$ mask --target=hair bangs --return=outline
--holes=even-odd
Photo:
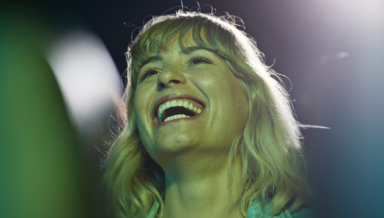
[[[218,25],[212,18],[204,17],[177,16],[177,15],[165,20],[155,18],[149,25],[145,25],[142,31],[133,43],[130,50],[130,56],[132,57],[131,74],[131,80],[136,82],[137,76],[143,64],[153,53],[157,53],[167,49],[167,44],[173,39],[178,40],[179,46],[182,51],[187,54],[191,52],[187,45],[190,39],[199,46],[212,51],[218,54],[225,59],[230,59],[234,55],[230,52],[234,50],[233,36],[227,28],[231,25],[222,21],[224,24],[228,24],[228,26],[222,24]]]

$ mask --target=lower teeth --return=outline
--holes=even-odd
[[[179,115],[174,115],[166,118],[164,121],[164,122],[172,120],[177,119],[188,117],[191,117],[184,114],[177,114]]]

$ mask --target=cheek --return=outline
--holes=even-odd
[[[137,127],[139,131],[141,137],[141,133],[146,131],[142,131],[145,130],[145,111],[143,103],[143,101],[139,100],[138,96],[136,95],[135,94],[135,99],[133,105],[133,110],[136,123]]]
[[[152,139],[151,134],[152,130],[148,128],[148,125],[145,120],[144,117],[139,115],[135,112],[135,116],[136,124],[139,134],[140,139],[147,152],[151,144]]]
[[[136,91],[134,98],[133,109],[137,127],[140,135],[141,140],[145,145],[149,144],[151,140],[154,137],[150,137],[152,136],[151,121],[148,115],[149,107],[152,94],[148,87],[144,87],[142,88],[138,88]]]
[[[221,101],[226,107],[225,113],[227,117],[233,118],[229,121],[233,127],[237,132],[243,128],[244,128],[248,115],[249,108],[248,101],[245,94],[243,87],[241,85],[239,80],[231,72],[227,76],[225,80],[223,80],[223,86],[220,87],[220,91],[222,92]]]
[[[147,114],[150,101],[152,95],[150,90],[147,88],[146,90],[144,86],[144,88],[138,88],[135,93],[134,100],[134,110],[137,118],[139,119],[143,119],[143,117],[146,117],[146,113]]]
[[[235,106],[236,106],[235,110],[238,111],[239,119],[245,122],[248,117],[249,107],[248,100],[247,98],[244,90],[237,78],[235,78],[233,86],[232,98]]]

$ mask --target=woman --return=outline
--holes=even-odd
[[[197,12],[179,11],[175,14],[156,17],[147,23],[129,47],[127,52],[128,68],[128,84],[125,94],[127,101],[127,119],[122,125],[122,130],[115,141],[110,151],[105,178],[113,207],[117,217],[160,217],[164,218],[181,217],[307,217],[309,210],[299,208],[308,203],[308,198],[311,192],[304,179],[305,166],[300,143],[300,133],[292,112],[287,92],[272,76],[271,70],[261,61],[261,54],[256,47],[255,42],[243,32],[237,29],[233,19],[227,19]]]

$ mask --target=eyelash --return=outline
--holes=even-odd
[[[213,62],[209,59],[204,57],[198,56],[194,56],[188,61],[189,65],[193,64],[193,62],[198,61],[198,60],[203,62],[195,63],[194,64],[204,63],[212,64]],[[151,72],[158,73],[159,73],[159,69],[155,68],[149,68],[139,77],[139,81],[141,82],[149,76],[153,75],[155,74],[151,74]]]
[[[155,75],[150,73],[153,72],[157,74],[158,72],[159,74],[159,69],[155,68],[150,68],[146,70],[142,75],[142,76],[139,77],[139,80],[140,82],[147,78],[149,75]]]
[[[195,61],[197,60],[201,60],[209,64],[210,64],[214,63],[209,59],[204,57],[199,56],[196,56],[192,57],[189,61],[188,60],[189,64],[191,64]]]

